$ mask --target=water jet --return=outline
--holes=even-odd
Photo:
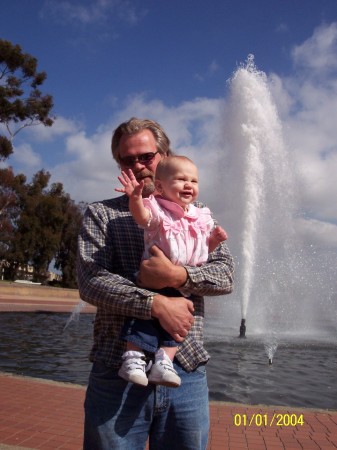
[[[241,320],[240,331],[239,338],[243,338],[247,337],[245,336],[246,330],[246,326],[245,324],[246,320],[244,319]]]

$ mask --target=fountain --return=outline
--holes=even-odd
[[[335,252],[306,241],[299,232],[298,221],[306,219],[299,207],[300,179],[283,136],[282,125],[270,90],[268,77],[256,68],[253,56],[249,56],[246,63],[237,69],[229,82],[229,99],[226,103],[223,137],[226,144],[222,146],[217,167],[222,167],[216,191],[221,193],[217,215],[229,234],[228,244],[236,260],[235,288],[233,294],[220,298],[208,298],[206,304],[206,344],[212,354],[207,370],[210,383],[210,397],[220,401],[232,401],[257,404],[262,403],[312,407],[337,408],[336,372],[337,330],[337,256]],[[238,339],[233,323],[241,304],[240,337],[245,339]]]
[[[229,232],[231,253],[237,255],[236,288],[233,297],[241,303],[241,316],[240,337],[246,337],[246,326],[252,335],[260,335],[269,343],[271,332],[273,345],[269,346],[269,352],[275,353],[279,336],[305,335],[310,337],[335,334],[337,314],[336,307],[336,255],[332,252],[317,249],[312,245],[302,241],[296,229],[299,216],[297,196],[299,179],[283,136],[282,125],[269,87],[267,75],[256,68],[253,55],[249,55],[245,64],[239,67],[229,81],[230,94],[225,113],[225,137],[226,141],[225,158],[226,166],[224,195],[225,215],[224,224]],[[274,357],[269,355],[270,364]]]
[[[265,74],[256,69],[253,56],[249,55],[246,65],[238,69],[230,81],[230,98],[228,107],[229,115],[226,128],[228,130],[229,146],[233,150],[228,155],[230,170],[234,187],[231,192],[239,193],[239,200],[236,195],[234,200],[239,209],[237,216],[240,232],[236,231],[241,240],[240,247],[240,276],[242,280],[241,295],[241,307],[242,321],[240,329],[240,337],[244,337],[249,302],[257,281],[257,270],[269,263],[270,267],[276,265],[271,263],[271,255],[277,254],[279,258],[283,256],[293,235],[291,222],[293,199],[293,184],[286,149],[283,142],[281,126],[276,109],[269,90]]]
[[[242,318],[240,327],[239,332],[240,333],[239,336],[241,338],[245,338],[246,336],[246,327],[245,322],[246,322],[245,318]]]

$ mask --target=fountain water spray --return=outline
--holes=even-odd
[[[288,161],[283,141],[281,124],[269,89],[266,75],[256,69],[253,56],[249,55],[245,65],[239,68],[234,74],[230,81],[230,95],[226,125],[226,130],[230,151],[228,157],[233,199],[236,210],[241,209],[235,233],[241,238],[239,253],[240,254],[241,310],[242,318],[239,337],[245,337],[247,312],[256,279],[260,255],[264,253],[269,261],[273,258],[268,253],[273,246],[273,252],[282,253],[289,242],[289,236],[291,227],[288,218],[292,214],[289,199],[292,195],[291,172],[288,168]],[[263,287],[261,284],[258,288],[262,291]],[[272,236],[272,242],[267,240]],[[265,295],[265,291],[260,294]]]
[[[245,322],[247,321],[243,318],[241,321],[240,330],[239,330],[240,332],[239,337],[241,338],[245,338],[246,336],[245,337],[246,331],[246,327]]]
[[[267,354],[268,358],[268,361],[269,365],[272,365],[274,355],[278,346],[277,340],[275,336],[272,337],[267,340],[269,341],[265,343],[265,350]]]
[[[64,332],[72,322],[78,322],[82,308],[83,310],[86,305],[86,302],[81,299],[80,299],[77,305],[75,306],[64,327]]]

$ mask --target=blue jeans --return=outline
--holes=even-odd
[[[126,319],[125,323],[122,329],[121,338],[126,341],[131,342],[139,348],[154,354],[160,347],[176,347],[179,345],[166,330],[162,328],[158,320],[154,319],[150,320],[130,319]]]
[[[201,366],[191,373],[184,371],[179,364],[173,363],[182,381],[180,388],[169,388],[162,386],[149,385],[144,387],[129,383],[119,377],[116,369],[112,369],[99,362],[95,362],[91,372],[85,402],[85,413],[84,450],[144,450],[149,437],[149,450],[205,450],[207,446],[209,427],[208,389],[205,366]]]

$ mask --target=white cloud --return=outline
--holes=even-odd
[[[47,0],[44,5],[43,9],[41,13],[42,17],[46,17],[51,14],[54,19],[62,23],[78,22],[83,24],[87,24],[99,21],[104,17],[104,12],[112,3],[108,1],[92,1],[89,5],[84,5],[78,2]]]
[[[187,155],[193,158],[200,167],[200,173],[205,189],[205,196],[207,201],[206,187],[213,178],[209,176],[210,165],[212,161],[209,157],[210,150],[215,151],[219,145],[220,133],[218,122],[221,111],[222,100],[212,99],[196,99],[190,102],[185,102],[174,108],[168,107],[160,100],[147,101],[143,95],[138,95],[129,98],[128,102],[113,119],[110,123],[101,126],[96,133],[88,137],[83,130],[67,136],[65,145],[67,154],[73,161],[59,164],[50,169],[54,180],[62,181],[66,190],[76,200],[92,201],[117,195],[113,189],[118,186],[117,176],[119,171],[115,162],[112,158],[110,148],[111,138],[113,130],[117,125],[133,116],[140,117],[148,117],[157,121],[164,127],[171,141],[172,149],[178,153]]]
[[[281,33],[285,33],[289,32],[289,28],[287,24],[284,23],[280,23],[276,28],[276,32]]]
[[[273,82],[271,87],[278,104],[281,115],[288,144],[295,157],[302,185],[301,193],[302,199],[302,209],[312,216],[321,219],[337,222],[337,209],[334,204],[337,194],[337,185],[335,181],[335,175],[337,171],[337,129],[336,125],[337,109],[337,84],[335,74],[328,74],[327,70],[336,67],[336,60],[337,40],[337,23],[326,26],[322,26],[315,30],[312,37],[294,49],[293,53],[295,68],[300,70],[290,77],[282,79],[276,75],[272,76]]]
[[[203,82],[208,78],[212,77],[216,72],[218,72],[220,66],[219,65],[215,59],[213,60],[212,60],[208,67],[206,69],[204,73],[196,73],[194,76],[199,82]]]
[[[337,23],[335,21],[329,25],[323,25],[315,30],[312,37],[307,40],[301,45],[294,47],[292,54],[293,60],[298,67],[302,67],[306,69],[310,69],[313,73],[316,73],[321,76],[332,69],[337,69],[337,63],[336,55],[337,47]]]
[[[141,21],[148,13],[148,9],[142,9],[140,10],[136,8],[132,1],[127,1],[123,0],[117,3],[118,7],[118,17],[131,26],[135,25]]]
[[[296,224],[297,232],[301,235],[303,240],[308,243],[313,243],[317,246],[317,241],[319,241],[321,247],[327,250],[331,249],[333,247],[337,248],[337,225],[323,221],[312,219],[298,219]]]
[[[102,128],[100,132],[90,137],[86,136],[84,132],[80,132],[73,134],[66,139],[66,153],[72,158],[72,162],[67,162],[56,165],[51,170],[53,181],[60,181],[64,184],[65,191],[70,193],[72,198],[78,201],[94,201],[109,197],[114,196],[113,183],[117,176],[117,170],[116,166],[113,162],[110,150],[111,131]]]
[[[29,133],[36,141],[44,142],[51,141],[58,137],[75,133],[82,128],[82,123],[59,116],[55,120],[52,126],[48,127],[41,125],[34,126],[26,128],[25,132]]]
[[[37,153],[33,151],[31,145],[27,144],[22,144],[15,147],[14,150],[13,157],[19,166],[25,167],[29,170],[33,170],[41,168],[41,157]]]
[[[111,19],[111,13],[112,13],[121,20],[130,25],[134,25],[140,21],[146,14],[146,9],[138,10],[131,0],[91,0],[85,4],[79,1],[68,1],[46,0],[40,13],[41,18],[48,18],[52,17],[55,21],[62,24],[75,23],[83,25],[88,25],[105,22]]]
[[[208,71],[211,75],[212,74],[218,71],[219,69],[219,64],[215,61],[217,60],[213,60],[210,65]]]

